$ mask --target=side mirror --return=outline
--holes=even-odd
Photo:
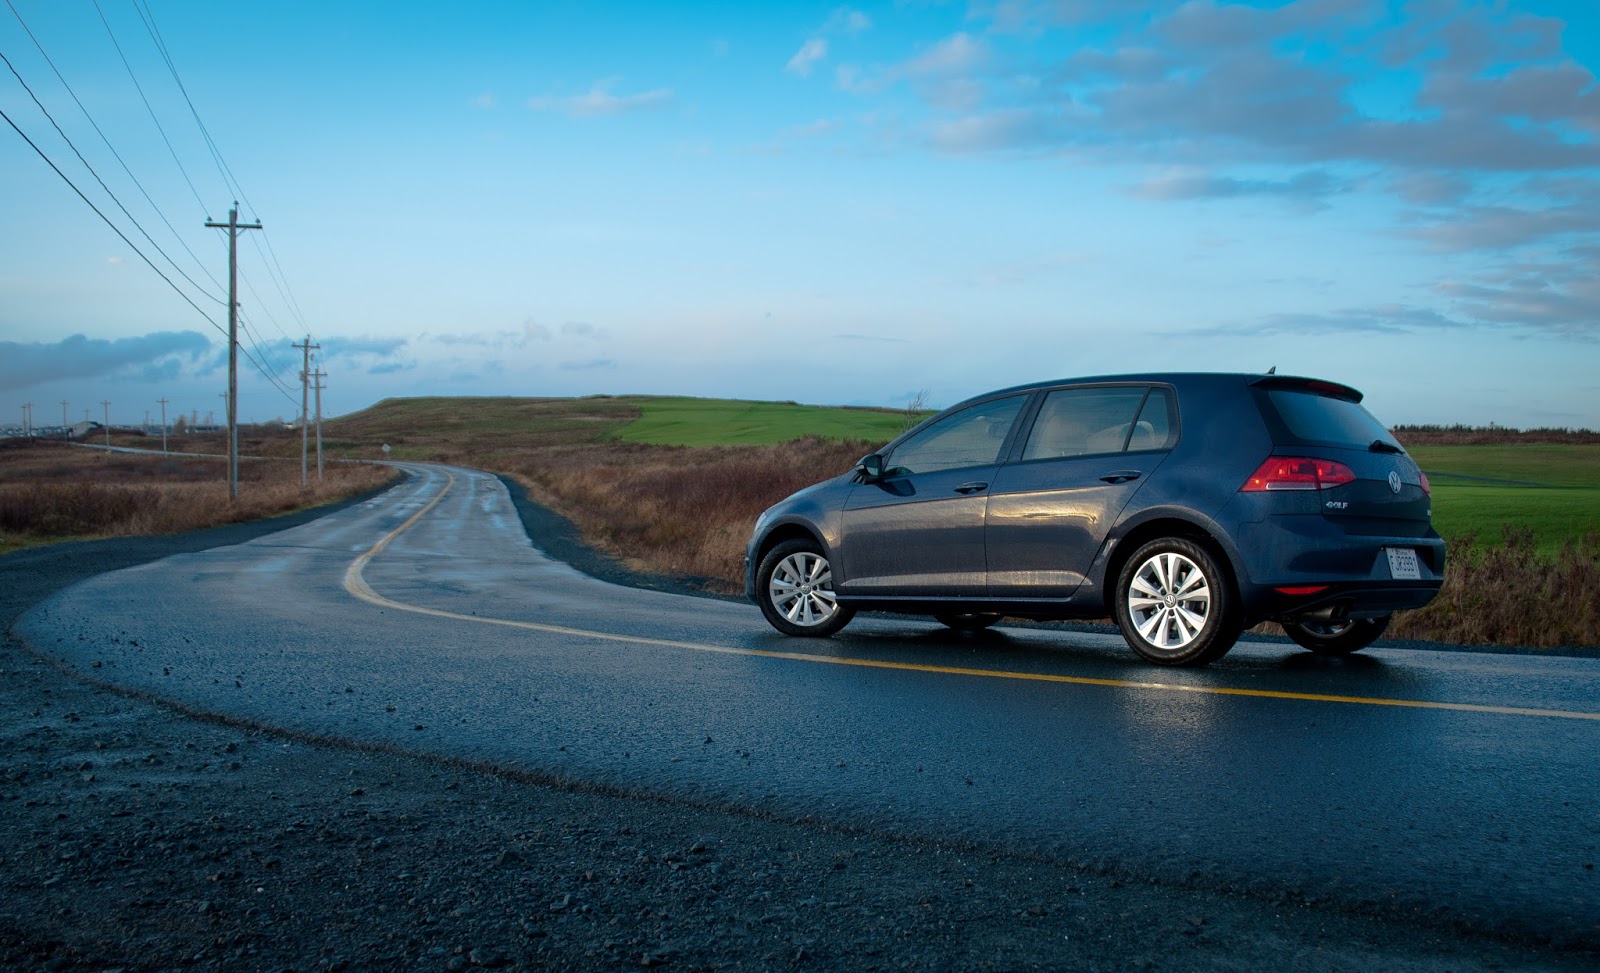
[[[882,478],[883,472],[883,457],[879,454],[874,453],[866,456],[859,460],[855,470],[861,477],[864,482],[872,482]]]

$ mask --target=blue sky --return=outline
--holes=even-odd
[[[1266,370],[1322,376],[1358,386],[1384,421],[1600,427],[1600,12],[1592,0],[1501,3],[1332,0],[1245,3],[1088,0],[826,4],[284,2],[253,5],[149,0],[6,0],[0,29],[0,108],[135,245],[121,240],[9,124],[0,131],[0,423],[17,422],[27,400],[39,424],[110,401],[113,421],[136,422],[164,396],[173,412],[223,410],[226,261],[223,234],[202,224],[226,218],[231,199],[267,229],[241,236],[241,296],[251,357],[241,372],[240,418],[290,417],[299,409],[298,338],[309,332],[322,347],[326,414],[348,413],[391,395],[662,393],[899,406],[923,389],[937,406],[995,387],[1053,377],[1149,370]],[[195,110],[191,113],[141,14],[153,23]]]

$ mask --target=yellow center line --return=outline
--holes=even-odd
[[[947,666],[764,650],[618,634],[535,622],[470,615],[398,602],[378,594],[363,578],[365,566],[395,539],[438,505],[453,486],[456,478],[446,470],[446,485],[435,498],[348,565],[343,585],[351,595],[377,606],[432,617],[619,643],[731,655],[935,674],[1158,691],[1467,712],[1600,721],[1600,713],[1517,707],[1192,685]]]

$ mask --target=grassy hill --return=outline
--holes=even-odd
[[[323,423],[325,447],[333,452],[356,451],[368,456],[375,445],[390,444],[395,459],[426,459],[440,450],[499,453],[546,446],[614,441],[671,446],[771,445],[811,436],[832,440],[863,440],[881,445],[907,428],[907,414],[900,410],[804,405],[793,403],[677,397],[595,396],[582,398],[444,397],[390,398],[367,409]]]
[[[391,458],[421,460],[464,455],[491,455],[547,446],[595,442],[610,438],[621,427],[641,417],[637,397],[595,397],[577,398],[463,397],[386,398],[368,409],[323,422],[324,446],[331,454],[373,458],[374,449],[386,443],[391,446]]]

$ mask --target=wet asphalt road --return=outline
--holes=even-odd
[[[477,471],[417,465],[402,486],[357,507],[242,545],[180,556],[90,579],[35,607],[15,628],[32,646],[87,675],[203,711],[310,734],[462,758],[602,785],[882,830],[992,844],[1161,882],[1335,901],[1358,908],[1428,914],[1561,941],[1600,941],[1600,664],[1582,659],[1376,649],[1346,660],[1320,660],[1282,644],[1246,642],[1218,664],[1198,672],[1160,670],[1138,662],[1117,637],[1015,628],[966,637],[922,621],[862,617],[831,641],[789,640],[769,629],[753,606],[611,586],[545,557],[530,545],[501,483]]]

